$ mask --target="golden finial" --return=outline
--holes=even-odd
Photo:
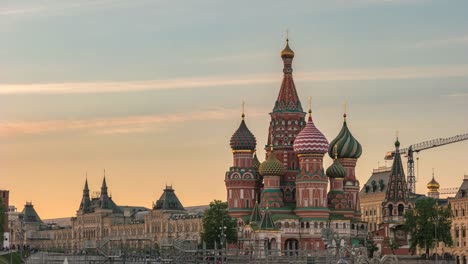
[[[242,115],[241,116],[244,121],[245,115],[245,101],[242,101]]]
[[[348,102],[344,101],[344,106],[343,104],[344,110],[344,115],[343,113],[344,121],[346,121],[347,113],[347,103]]]
[[[434,168],[432,168],[432,174],[434,180]]]
[[[334,159],[336,160],[338,155],[337,146],[336,144],[334,147]]]
[[[308,99],[309,107],[309,111],[308,109],[309,117],[311,117],[312,109],[311,110],[312,102],[312,98],[310,95]]]

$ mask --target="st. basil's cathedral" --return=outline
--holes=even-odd
[[[244,248],[256,248],[276,250],[325,249],[325,243],[322,237],[322,230],[327,227],[335,231],[345,243],[355,243],[367,234],[367,224],[361,221],[359,194],[360,186],[355,174],[356,163],[362,152],[361,144],[353,137],[348,127],[345,113],[342,129],[330,143],[313,121],[312,112],[309,105],[308,115],[303,110],[293,79],[292,61],[295,55],[287,39],[286,46],[281,53],[283,64],[283,78],[278,96],[270,115],[271,119],[268,131],[268,141],[265,146],[266,160],[261,163],[256,154],[257,143],[254,135],[247,127],[244,113],[239,127],[230,140],[233,156],[233,164],[226,173],[225,180],[230,217],[237,218],[239,243]],[[325,169],[322,162],[326,153],[333,161],[331,166]]]

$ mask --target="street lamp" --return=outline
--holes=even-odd
[[[219,229],[221,233],[221,234],[217,236],[220,238],[221,248],[221,263],[224,263],[223,251],[224,243],[226,239],[226,235],[225,232],[227,228],[228,227],[224,226],[224,222],[223,220],[221,228],[220,226]]]

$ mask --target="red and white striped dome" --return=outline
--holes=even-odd
[[[329,144],[326,138],[321,132],[315,125],[312,120],[311,116],[309,116],[308,122],[302,131],[298,135],[295,140],[293,145],[294,151],[298,154],[325,154],[328,150]]]

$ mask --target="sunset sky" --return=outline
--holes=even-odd
[[[468,0],[408,0],[236,1],[202,0],[193,1],[139,0],[46,0],[0,1],[0,189],[10,190],[10,203],[22,210],[26,201],[32,201],[41,218],[74,216],[79,205],[87,172],[91,192],[99,190],[105,168],[109,189],[117,204],[150,207],[159,197],[166,184],[172,185],[184,206],[207,204],[214,199],[225,199],[224,174],[233,162],[228,140],[240,124],[241,104],[245,99],[247,125],[257,138],[257,149],[263,161],[270,113],[278,93],[282,77],[282,62],[279,54],[285,44],[285,31],[289,29],[290,45],[296,54],[293,64],[296,87],[305,108],[311,95],[315,124],[331,142],[342,126],[343,102],[348,103],[348,125],[363,147],[363,154],[357,164],[357,175],[362,187],[376,166],[385,164],[383,157],[388,150],[393,150],[396,129],[403,147],[423,141],[468,132]],[[420,152],[417,192],[425,193],[433,169],[443,188],[459,186],[468,168],[468,141]],[[332,162],[327,156],[325,166]]]

